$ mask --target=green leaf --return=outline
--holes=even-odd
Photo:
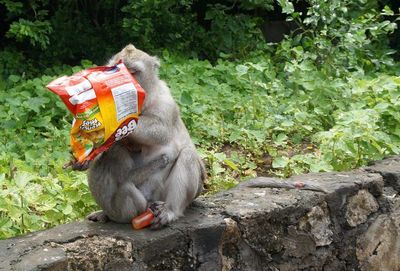
[[[32,180],[36,178],[36,176],[29,172],[23,171],[17,171],[14,178],[16,186],[19,188],[25,188],[26,185]]]
[[[284,142],[288,139],[287,135],[286,135],[282,133],[281,133],[277,135],[274,140],[274,143],[278,145],[282,145],[283,144],[287,142]]]
[[[2,231],[7,229],[11,227],[12,223],[12,221],[8,219],[1,217],[0,218],[0,232],[2,232]]]
[[[6,174],[5,176],[5,173],[0,173],[0,185],[5,182],[6,179],[5,178]]]
[[[249,69],[250,68],[244,65],[238,65],[237,67],[236,65],[236,70],[239,76],[243,76],[243,75],[247,74],[247,73]]]
[[[287,157],[276,157],[273,159],[272,166],[274,168],[284,168],[288,165],[289,161],[289,158]]]
[[[78,190],[74,190],[70,189],[72,190],[68,190],[64,192],[66,197],[67,199],[68,197],[68,201],[72,203],[76,202],[80,200],[81,200],[81,196]]]
[[[44,117],[36,119],[35,121],[30,124],[34,127],[42,127],[46,128],[46,127],[50,126],[51,117],[49,116],[44,116]]]
[[[182,104],[187,105],[191,105],[193,102],[193,100],[189,92],[182,92],[181,94],[180,101]]]
[[[63,213],[59,212],[58,210],[54,208],[54,209],[46,211],[44,217],[43,215],[43,220],[46,222],[50,223],[54,223],[54,221],[58,221],[59,220],[63,217]]]
[[[285,120],[280,124],[284,127],[290,127],[294,125],[293,121],[289,120]]]
[[[278,0],[278,2],[282,9],[282,13],[289,14],[293,13],[294,11],[294,7],[292,3],[290,1],[286,0]]]
[[[24,209],[23,209],[19,206],[13,205],[9,205],[8,208],[8,216],[14,221],[19,221],[24,213]]]
[[[16,75],[11,75],[8,77],[8,81],[9,80],[14,83],[18,83],[16,82],[20,81],[21,77]]]
[[[232,160],[228,159],[224,159],[224,163],[228,166],[234,170],[239,170],[237,166]]]
[[[233,130],[229,136],[229,141],[231,142],[235,142],[240,139],[241,135],[241,132],[237,130],[234,130],[234,132]]]
[[[62,211],[64,215],[70,215],[72,213],[73,209],[71,205],[67,204],[66,206]]]
[[[218,153],[214,153],[214,157],[217,158],[218,161],[223,162],[226,158],[226,154],[222,152]]]
[[[391,10],[391,8],[389,6],[385,5],[382,11],[382,15],[389,16],[393,16],[394,14],[393,10]]]

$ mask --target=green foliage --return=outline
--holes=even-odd
[[[49,161],[47,167],[51,169],[52,173],[46,175],[39,173],[33,168],[29,166],[29,162],[11,158],[3,150],[0,154],[1,165],[0,170],[0,184],[2,185],[0,205],[0,238],[4,238],[29,232],[39,230],[78,219],[87,214],[88,211],[93,209],[95,205],[88,190],[84,175],[80,174],[70,173],[63,171],[60,165],[56,165],[55,161]],[[31,154],[25,154],[30,159],[34,159],[29,155],[38,156],[36,149],[31,149]]]
[[[49,39],[48,35],[52,32],[52,28],[49,21],[30,21],[23,19],[19,19],[18,22],[13,22],[10,26],[10,28],[7,34],[7,37],[14,37],[18,41],[23,41],[27,39],[34,46],[39,45],[42,49],[46,49],[49,44]]]
[[[190,52],[191,56],[197,56],[214,60],[222,53],[229,54],[233,57],[241,57],[252,51],[262,40],[261,32],[258,26],[260,18],[250,16],[240,12],[234,13],[235,1],[221,1],[222,4],[216,4],[212,1],[205,1],[201,3],[196,3],[192,0],[159,0],[157,1],[132,1],[122,9],[124,12],[123,27],[128,37],[143,48],[154,51],[160,48],[168,48],[173,51]],[[271,9],[271,1],[263,1],[239,1],[244,10],[252,7]]]
[[[68,160],[69,155],[68,146],[68,135],[71,119],[63,103],[44,87],[54,77],[44,76],[31,80],[27,80],[20,76],[10,75],[7,81],[0,81],[0,128],[1,132],[0,143],[0,184],[2,188],[0,192],[0,239],[56,225],[80,218],[96,207],[88,189],[85,175],[81,173],[69,172],[62,169],[63,163]],[[57,72],[69,74],[83,67],[76,67],[67,69],[57,69]]]
[[[395,108],[400,94],[400,77],[377,74],[369,78],[356,72],[348,72],[344,78],[334,78],[325,75],[314,65],[307,65],[307,62],[297,63],[287,63],[283,68],[287,73],[278,72],[280,64],[273,64],[271,57],[258,55],[246,62],[235,62],[220,60],[215,66],[206,61],[176,59],[165,52],[162,75],[169,83],[175,97],[179,101],[183,118],[191,133],[193,140],[204,149],[201,153],[209,163],[212,184],[217,188],[222,185],[220,180],[229,180],[226,188],[237,182],[238,178],[232,180],[232,176],[240,177],[251,176],[266,169],[266,173],[282,176],[287,176],[309,171],[347,170],[364,164],[369,161],[400,152],[398,134],[399,116]],[[221,153],[229,145],[227,153],[234,151],[234,158]],[[273,160],[272,165],[264,162],[266,153]]]
[[[196,35],[195,14],[190,12],[191,0],[175,1],[160,0],[156,1],[131,1],[128,5],[124,6],[122,10],[125,14],[123,21],[123,26],[129,38],[148,50],[153,50],[161,46],[176,49],[186,48],[192,40],[187,36],[190,34]]]
[[[85,56],[97,61],[114,52],[131,40],[139,47],[152,52],[159,51],[162,64],[160,74],[168,83],[181,110],[182,117],[206,164],[209,177],[208,187],[209,193],[232,187],[242,180],[256,175],[283,176],[312,172],[347,170],[364,165],[369,161],[400,153],[400,65],[393,60],[394,50],[389,48],[389,37],[395,30],[399,15],[386,6],[379,10],[380,1],[343,1],[309,0],[310,8],[302,13],[296,9],[298,2],[285,0],[273,1],[244,0],[238,1],[201,1],[183,0],[131,1],[125,2],[101,0],[90,6],[90,1],[62,1],[58,4],[38,0],[25,2],[1,0],[8,12],[3,19],[9,27],[3,31],[9,38],[7,45],[0,52],[0,183],[0,239],[80,218],[97,207],[89,194],[85,174],[63,170],[62,165],[69,160],[68,139],[71,117],[60,100],[43,87],[52,79],[92,65],[91,61],[82,61],[81,66],[72,68],[59,62],[71,63]],[[272,10],[274,2],[299,28],[281,43],[265,45],[260,39],[258,12]],[[36,55],[49,61],[37,60]],[[18,46],[27,46],[17,51]]]
[[[31,70],[31,63],[24,57],[23,53],[17,51],[17,50],[11,48],[7,48],[2,51],[0,51],[0,79],[5,79],[12,74],[16,74],[21,75],[25,74],[25,72]],[[20,64],[22,63],[26,64],[23,66]]]
[[[104,63],[108,57],[129,42],[133,42],[138,47],[154,53],[164,48],[191,56],[197,56],[214,60],[222,53],[231,55],[231,57],[242,57],[256,48],[262,43],[262,36],[259,26],[261,16],[253,16],[249,10],[271,10],[273,1],[244,0],[240,1],[199,1],[187,0],[123,1],[102,0],[94,1],[85,0],[73,1],[50,1],[46,0],[20,1],[1,0],[0,5],[4,5],[6,12],[4,17],[0,19],[5,28],[7,38],[5,45],[13,47],[18,46],[23,56],[29,59],[34,59],[44,65],[67,63],[73,65],[83,58],[90,59],[99,64]]]
[[[388,49],[388,41],[387,36],[393,33],[396,28],[396,23],[388,20],[383,16],[394,13],[386,6],[380,13],[376,8],[378,2],[361,0],[354,1],[350,0],[342,1],[343,0],[325,1],[310,0],[311,7],[307,10],[307,17],[303,20],[298,12],[288,12],[291,16],[288,18],[297,22],[300,28],[300,32],[290,44],[302,46],[304,51],[312,53],[304,56],[310,58],[310,60],[330,74],[340,76],[341,70],[364,70],[368,71],[378,68],[382,65],[392,65],[394,60],[390,57],[395,51]]]
[[[273,8],[274,0],[240,0],[239,2],[238,0],[240,7],[241,7],[248,10],[265,10],[269,11],[275,9]]]
[[[67,64],[77,64],[83,58],[89,58],[101,63],[114,52],[121,48],[127,41],[123,39],[123,34],[120,30],[122,23],[120,10],[124,2],[107,0],[91,1],[87,0],[71,1],[52,1],[44,0],[18,1],[0,0],[0,6],[4,5],[6,11],[1,20],[3,25],[0,29],[5,28],[7,38],[4,43],[8,47],[19,47],[19,54],[40,63],[44,66]],[[38,66],[36,70],[43,68]],[[35,71],[31,75],[36,76]]]
[[[49,4],[47,0],[43,1],[39,0],[29,1],[29,4],[24,3],[19,1],[1,0],[0,3],[4,5],[8,12],[8,17],[6,19],[12,20],[8,31],[5,35],[9,38],[15,38],[18,42],[29,41],[34,46],[38,46],[42,49],[46,49],[49,44],[49,36],[53,30],[49,21],[45,19],[48,14],[48,10],[42,7]],[[23,14],[28,18],[18,18]],[[29,7],[33,13],[30,12]]]
[[[293,3],[287,0],[278,0],[279,4],[282,9],[282,13],[287,14],[291,14],[295,11],[294,8]]]
[[[397,109],[400,103],[400,76],[394,76],[380,75],[375,78],[366,78],[356,81],[350,86],[349,105],[335,112],[335,125],[327,131],[318,133],[315,138],[320,144],[321,151],[324,155],[324,159],[329,163],[337,170],[345,170],[362,165],[367,161],[382,159],[384,157],[390,154],[396,154],[400,153],[400,115]]]

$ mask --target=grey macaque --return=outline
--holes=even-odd
[[[158,59],[136,48],[131,43],[110,59],[108,65],[114,65],[121,59],[147,93],[137,127],[129,136],[117,142],[108,150],[100,155],[90,164],[88,177],[89,187],[95,199],[102,211],[89,215],[88,219],[95,221],[105,221],[109,219],[121,223],[128,223],[134,217],[143,212],[151,205],[155,210],[155,218],[152,224],[152,228],[159,228],[168,224],[183,215],[185,209],[201,192],[206,175],[204,166],[192,142],[185,126],[180,117],[179,110],[165,82],[159,79],[158,70],[160,63]]]

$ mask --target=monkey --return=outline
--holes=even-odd
[[[325,189],[318,185],[314,184],[310,182],[302,182],[296,181],[294,182],[286,180],[278,180],[273,178],[263,177],[257,177],[259,178],[252,179],[242,183],[240,183],[235,187],[240,188],[244,187],[255,188],[277,188],[292,189],[307,190],[325,193],[326,195],[327,191]]]
[[[169,161],[168,157],[165,155],[163,155],[144,166],[140,167],[136,165],[129,169],[128,175],[130,179],[139,181],[143,182],[149,175],[156,171],[164,168],[168,165]],[[108,216],[102,211],[100,212],[95,212],[87,216],[88,219],[94,221],[105,222],[109,221]],[[104,163],[108,163],[109,161],[107,158],[100,161]],[[157,205],[153,206],[149,206],[156,210]],[[96,188],[92,188],[92,193],[98,190],[94,189]],[[135,183],[136,186],[142,184],[139,182]],[[124,149],[118,151],[120,152],[124,152]],[[100,168],[105,166],[98,165]],[[97,195],[96,198],[101,196]],[[76,170],[82,170],[81,168]],[[83,166],[88,165],[87,163]]]
[[[102,211],[93,213],[87,216],[88,220],[104,222],[110,220],[120,223],[129,223],[132,218],[143,212],[151,205],[155,215],[151,228],[158,229],[167,225],[181,217],[189,204],[201,193],[206,176],[205,167],[180,116],[179,108],[174,100],[166,83],[158,77],[160,62],[157,58],[146,53],[129,44],[111,58],[107,65],[113,66],[121,60],[136,78],[145,91],[146,95],[137,127],[133,132],[123,139],[113,144],[111,148],[96,157],[89,165],[84,165],[83,169],[88,166],[88,180],[89,188],[97,204],[101,207]]]

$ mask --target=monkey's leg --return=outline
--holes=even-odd
[[[108,204],[103,204],[103,211],[97,211],[92,213],[87,216],[87,220],[88,219],[95,222],[106,222],[109,220],[120,223],[129,223],[132,218],[145,211],[147,206],[147,202],[143,195],[136,187],[133,183],[127,182],[118,186],[116,191],[109,200]]]
[[[132,218],[136,216],[145,211],[148,206],[148,202],[147,201],[142,193],[136,186],[147,179],[145,178],[150,175],[151,172],[165,168],[169,163],[169,159],[166,155],[162,155],[152,161],[151,161],[146,165],[141,167],[132,169],[127,177],[126,181],[119,186],[117,191],[114,195],[111,204],[111,208],[113,215],[109,215],[111,219],[117,222],[126,223],[130,222]]]
[[[145,211],[148,205],[147,201],[141,192],[136,187],[132,182],[126,182],[120,185],[118,189],[111,199],[111,206],[110,210],[105,210],[106,214],[112,220],[116,222],[123,223],[129,223],[132,218]]]
[[[99,222],[104,223],[109,221],[109,219],[107,215],[106,215],[104,211],[97,211],[92,213],[85,217],[89,220],[95,222]]]
[[[164,184],[163,191],[163,195],[162,199],[166,202],[157,201],[153,203],[155,218],[151,227],[154,229],[160,228],[182,216],[185,209],[194,199],[199,193],[202,187],[202,165],[196,152],[190,148],[185,148],[180,153],[169,175]]]
[[[102,195],[97,197],[102,199],[101,200],[104,211],[95,212],[86,217],[90,220],[97,222],[106,222],[110,219],[116,222],[127,223],[134,217],[144,211],[148,204],[141,191],[135,186],[145,181],[147,176],[149,176],[151,172],[164,168],[168,165],[169,159],[166,155],[162,155],[144,166],[132,169],[126,177],[120,176],[118,181],[113,179],[109,181],[115,185],[107,186],[106,190],[95,193]],[[104,197],[107,192],[108,196]]]

